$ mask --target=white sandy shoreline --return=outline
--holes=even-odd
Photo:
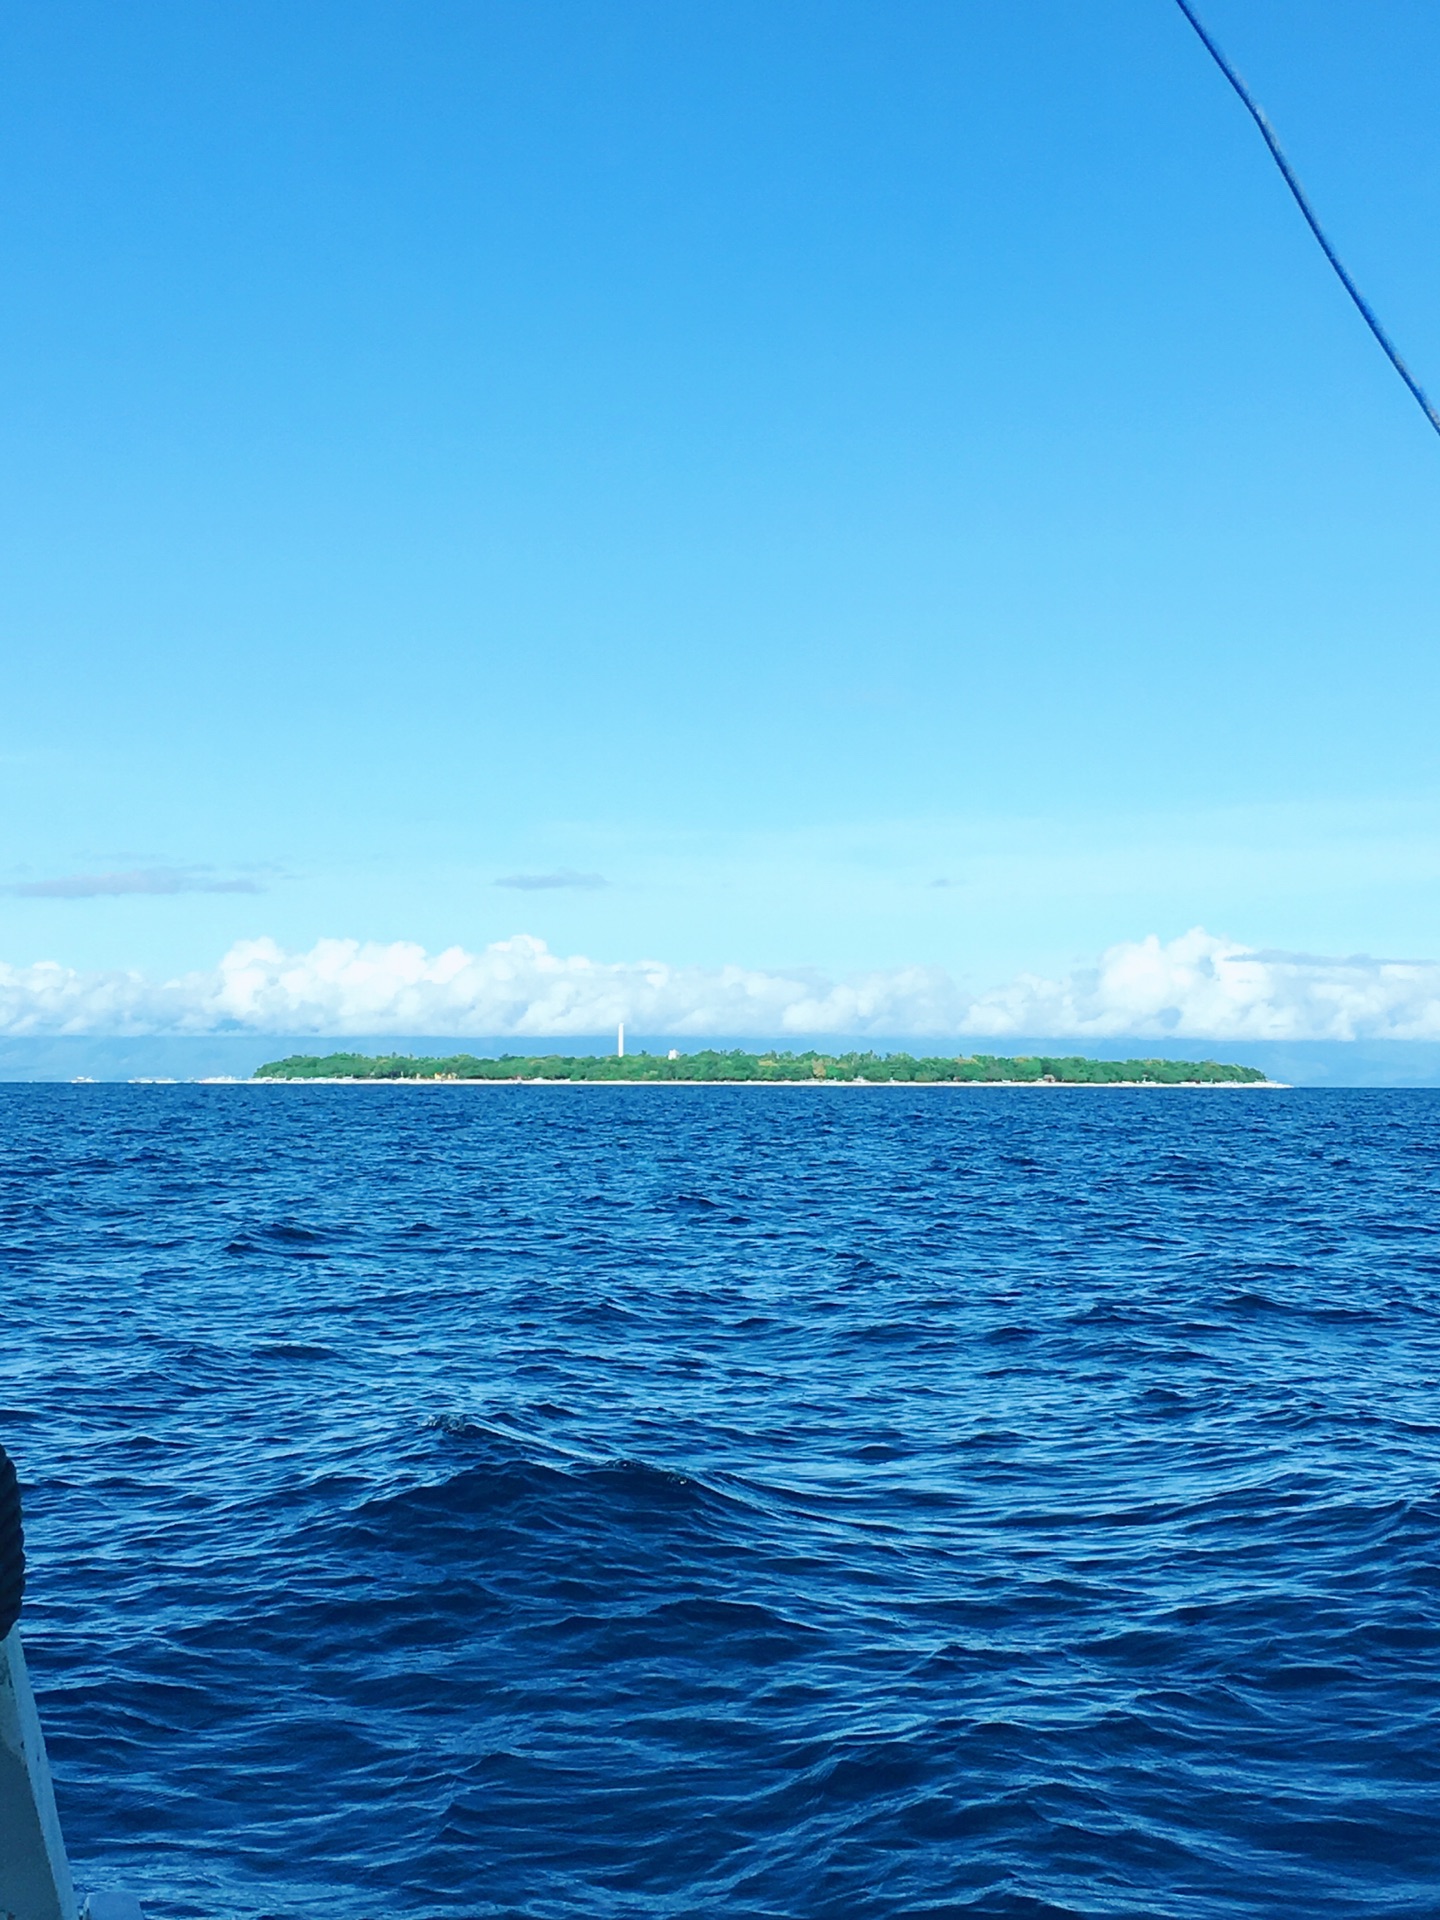
[[[316,1076],[300,1078],[260,1078],[244,1080],[215,1077],[188,1082],[133,1081],[129,1084],[196,1084],[201,1085],[395,1087],[432,1088],[477,1087],[561,1087],[662,1089],[668,1087],[713,1088],[760,1088],[801,1091],[910,1089],[968,1091],[992,1088],[1024,1089],[1046,1092],[1126,1090],[1173,1091],[1258,1091],[1287,1089],[1289,1083],[1268,1080],[1256,1082],[1146,1081],[1080,1082],[1017,1080],[975,1081],[833,1080],[816,1078],[795,1080],[579,1080],[511,1077],[507,1078],[393,1079]]]

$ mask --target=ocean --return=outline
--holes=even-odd
[[[0,1435],[24,1482],[32,1582],[22,1623],[78,1885],[133,1890],[151,1919],[878,1920],[1427,1916],[1440,1897],[1440,1093],[1355,1091],[125,1086],[0,1085]]]

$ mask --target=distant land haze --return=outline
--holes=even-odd
[[[229,1080],[251,1085],[257,1068],[287,1055],[343,1050],[375,1056],[405,1054],[441,1060],[462,1053],[490,1057],[516,1053],[514,1037],[415,1032],[352,1035],[341,1041],[308,1033],[262,1034],[234,1032],[205,1035],[0,1035],[0,1082],[92,1082]],[[987,1034],[966,1042],[968,1050],[1004,1057],[1089,1057],[1120,1061],[1137,1055],[1183,1059],[1214,1050],[1263,1069],[1270,1080],[1301,1088],[1440,1088],[1440,1043],[1399,1041],[1243,1042],[1243,1049],[1202,1042],[1104,1040],[1079,1033]],[[722,1031],[699,1036],[651,1030],[627,1038],[627,1052],[742,1051],[759,1054],[793,1042],[775,1034]],[[530,1056],[613,1053],[614,1033],[542,1035],[524,1042]],[[829,1031],[808,1042],[827,1055],[844,1053],[862,1044],[877,1052],[914,1050],[910,1036],[893,1032],[874,1038]]]

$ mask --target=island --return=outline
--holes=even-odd
[[[778,1051],[757,1054],[733,1049],[664,1054],[504,1056],[489,1059],[463,1054],[443,1058],[337,1052],[324,1055],[295,1055],[258,1067],[256,1081],[429,1082],[522,1082],[730,1084],[830,1083],[834,1084],[1185,1085],[1269,1085],[1264,1071],[1241,1065],[1161,1059],[1100,1060],[1079,1056],[1001,1056],[918,1057],[905,1053],[850,1052],[842,1054]]]

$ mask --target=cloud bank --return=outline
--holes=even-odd
[[[457,946],[433,955],[415,944],[322,940],[306,952],[288,953],[269,938],[240,942],[213,969],[159,982],[137,973],[82,973],[52,962],[0,968],[0,1035],[268,1033],[336,1037],[390,1033],[527,1038],[596,1035],[625,1020],[634,1031],[677,1036],[728,1034],[798,1040],[816,1034],[948,1040],[1028,1035],[1210,1041],[1440,1039],[1440,963],[1292,955],[1253,949],[1196,929],[1165,944],[1155,937],[1111,947],[1094,967],[1055,980],[1027,974],[989,992],[969,993],[941,969],[910,967],[836,980],[812,971],[674,967],[662,962],[607,963],[553,953],[538,939],[520,935],[471,953]]]
[[[46,880],[9,885],[0,890],[15,896],[35,898],[74,899],[129,895],[170,895],[193,892],[254,894],[263,891],[254,880],[215,878],[202,870],[169,868],[147,868],[97,874],[64,876]]]

